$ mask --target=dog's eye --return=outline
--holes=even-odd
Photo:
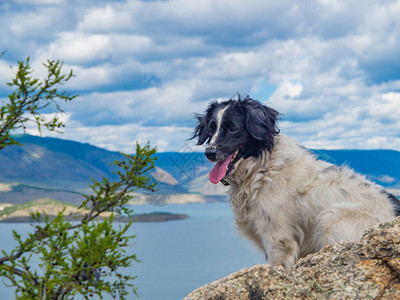
[[[235,127],[230,127],[228,130],[229,133],[233,133],[238,131],[239,130]]]

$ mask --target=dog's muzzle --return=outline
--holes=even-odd
[[[217,154],[217,150],[215,146],[214,145],[210,145],[212,146],[207,147],[205,151],[205,156],[211,161],[215,161]]]

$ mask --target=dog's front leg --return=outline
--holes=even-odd
[[[295,239],[289,237],[279,236],[275,236],[264,236],[262,240],[263,245],[265,253],[266,259],[267,264],[274,266],[280,265],[286,268],[289,268],[294,265],[297,261],[300,255],[300,249],[298,244]]]

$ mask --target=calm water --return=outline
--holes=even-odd
[[[218,279],[238,270],[256,264],[264,263],[264,256],[256,250],[252,244],[238,235],[235,230],[232,212],[228,204],[222,203],[215,203],[211,204],[196,204],[172,205],[161,207],[155,207],[148,205],[134,206],[135,213],[162,211],[187,214],[191,217],[187,220],[164,222],[166,223],[137,223],[132,225],[129,232],[137,235],[132,250],[142,262],[134,264],[128,271],[137,276],[135,283],[138,288],[139,299],[181,299],[195,288]],[[30,224],[0,224],[1,243],[0,248],[8,250],[15,244],[11,236],[12,228],[23,234],[31,230]],[[0,282],[0,299],[14,299],[13,291]],[[138,299],[133,295],[130,299]]]

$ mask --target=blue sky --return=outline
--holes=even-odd
[[[8,92],[5,84],[12,76],[9,66],[30,55],[33,67],[40,73],[44,71],[40,64],[49,58],[65,61],[65,71],[72,68],[77,75],[66,88],[81,95],[74,102],[64,105],[66,127],[63,135],[44,134],[89,143],[112,150],[132,152],[136,141],[144,142],[148,140],[162,151],[178,151],[190,135],[194,126],[193,113],[203,111],[210,100],[231,98],[236,92],[256,98],[285,114],[280,122],[281,132],[292,136],[306,147],[332,149],[400,149],[400,1],[365,1],[361,2],[332,0],[307,1],[225,0],[126,1],[76,0],[2,0],[0,4],[0,49],[9,49],[0,61],[0,95],[4,98]],[[27,131],[35,135],[33,127]]]

